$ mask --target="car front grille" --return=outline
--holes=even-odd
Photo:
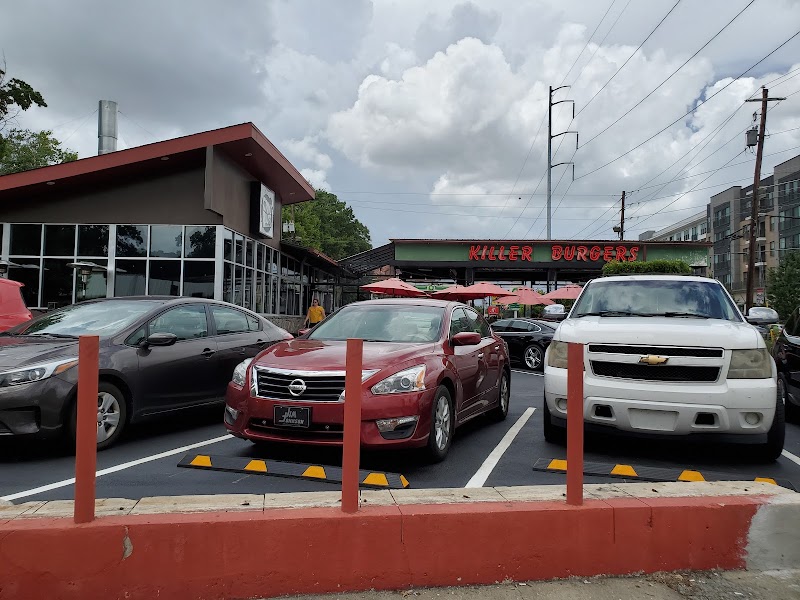
[[[718,348],[682,347],[664,347],[642,346],[614,345],[607,345],[589,344],[589,353],[633,354],[638,355],[659,355],[664,356],[687,357],[719,358],[723,357],[723,350]]]
[[[345,388],[345,377],[331,374],[295,374],[287,372],[277,372],[265,369],[256,368],[257,395],[261,397],[283,400],[287,400],[303,402],[337,402]],[[307,388],[297,395],[291,393],[289,389],[290,384],[299,380]]]
[[[591,365],[595,375],[606,377],[652,381],[685,382],[714,382],[719,378],[720,367],[708,366],[658,365],[654,366],[637,364],[609,362],[592,360]]]
[[[272,419],[265,419],[255,418],[250,420],[248,428],[254,432],[275,435],[284,438],[290,439],[324,441],[332,441],[337,442],[343,440],[343,426],[340,424],[327,424],[311,423],[310,427],[306,429],[281,427],[275,427]]]

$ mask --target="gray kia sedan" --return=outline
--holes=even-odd
[[[204,299],[148,296],[105,299],[83,302],[50,312],[0,334],[0,436],[67,434],[74,442],[77,383],[78,339],[79,335],[98,335],[100,339],[97,449],[107,448],[116,442],[127,425],[149,417],[171,413],[192,407],[223,402],[226,388],[236,366],[243,360],[280,341],[292,338],[291,334],[251,311],[226,303]]]

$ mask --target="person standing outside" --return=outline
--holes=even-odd
[[[319,305],[318,299],[314,298],[311,305],[308,310],[306,317],[304,321],[304,326],[307,325],[312,328],[325,319],[326,315],[323,307]]]

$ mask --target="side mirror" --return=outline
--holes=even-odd
[[[773,309],[765,307],[751,307],[746,318],[749,323],[755,325],[769,325],[778,323],[779,319],[778,313]]]
[[[144,345],[145,347],[152,346],[169,346],[175,344],[177,340],[177,336],[171,333],[153,333],[145,340]]]
[[[455,346],[467,346],[478,345],[482,339],[480,334],[476,332],[461,332],[454,335],[452,339],[452,344]]]
[[[298,332],[298,336],[302,336],[308,333],[311,329],[312,328],[307,328],[303,329],[300,329]]]

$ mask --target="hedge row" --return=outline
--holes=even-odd
[[[692,273],[690,265],[684,261],[678,260],[653,260],[651,261],[610,261],[603,266],[602,272],[603,276],[608,276],[628,274],[677,274],[688,275]]]

